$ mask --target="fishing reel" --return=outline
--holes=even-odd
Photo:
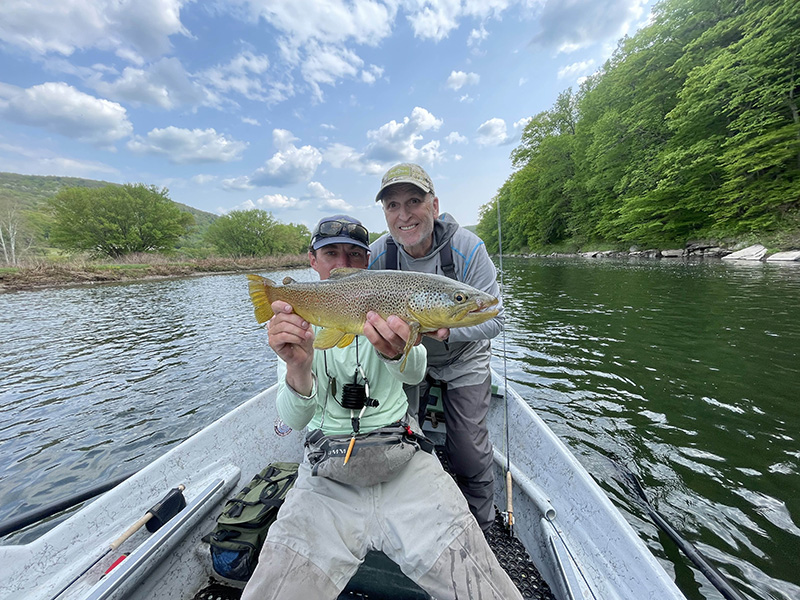
[[[345,409],[360,410],[366,406],[373,407],[377,407],[379,403],[376,399],[370,398],[367,385],[355,382],[343,385],[341,404]]]

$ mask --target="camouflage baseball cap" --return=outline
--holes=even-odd
[[[384,175],[381,182],[381,187],[376,197],[376,201],[380,201],[384,190],[389,186],[400,183],[410,183],[415,185],[427,193],[435,193],[432,181],[428,174],[421,166],[411,163],[401,163],[390,168]]]

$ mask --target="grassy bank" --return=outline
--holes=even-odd
[[[138,255],[125,257],[119,261],[74,259],[58,261],[45,260],[26,263],[16,267],[0,268],[0,291],[9,291],[66,285],[106,283],[158,278],[180,277],[214,273],[265,271],[308,266],[308,258],[305,254],[272,257],[232,259],[226,258],[191,259],[156,255]]]

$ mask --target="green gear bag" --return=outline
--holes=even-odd
[[[226,503],[215,528],[209,537],[209,542],[213,568],[222,577],[239,581],[247,581],[252,574],[258,561],[258,557],[270,526],[276,520],[279,509],[297,477],[298,463],[274,462],[259,473],[235,496]]]

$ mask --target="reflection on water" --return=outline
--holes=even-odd
[[[0,295],[0,463],[0,519],[14,516],[146,465],[165,451],[274,382],[274,356],[254,318],[244,274],[35,291]],[[310,270],[291,271],[293,277],[310,279]],[[281,279],[286,273],[272,274]]]
[[[507,373],[520,392],[572,448],[656,554],[664,560],[689,598],[721,598],[647,518],[609,458],[613,456],[639,474],[654,505],[743,591],[753,598],[800,599],[800,477],[800,405],[796,401],[800,380],[800,266],[645,261],[505,259]],[[0,520],[141,467],[274,381],[275,360],[254,318],[244,275],[221,276],[0,294]],[[317,279],[309,269],[268,275],[279,282],[286,274],[300,280]]]
[[[508,374],[532,405],[573,448],[658,555],[671,559],[681,587],[691,598],[720,597],[651,525],[609,458],[614,457],[639,474],[654,505],[745,592],[759,598],[799,598],[800,512],[800,409],[796,401],[800,378],[800,269],[797,265],[733,264],[725,262],[691,263],[660,261],[620,262],[604,260],[505,260]]]

